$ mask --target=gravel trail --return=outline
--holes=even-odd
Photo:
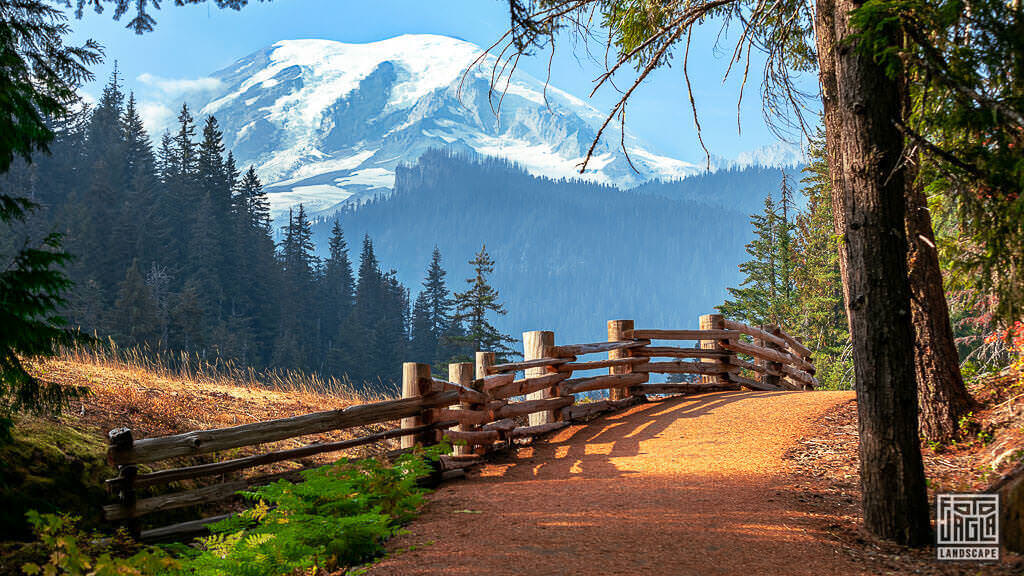
[[[669,399],[642,405],[561,431],[546,440],[517,450],[473,472],[468,479],[446,484],[430,497],[421,517],[408,526],[409,533],[389,541],[391,555],[369,569],[371,575],[586,575],[611,574],[792,575],[859,574],[868,573],[826,541],[811,518],[793,507],[794,495],[782,461],[783,452],[808,431],[815,419],[830,407],[853,398],[853,392],[729,392]]]

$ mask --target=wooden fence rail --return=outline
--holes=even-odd
[[[118,477],[107,480],[107,487],[118,499],[103,509],[107,520],[123,522],[135,535],[144,539],[181,537],[202,530],[206,523],[225,518],[221,515],[142,531],[140,519],[151,514],[231,499],[238,491],[284,478],[294,479],[303,468],[239,478],[227,476],[241,471],[400,438],[401,449],[431,444],[445,438],[456,444],[453,454],[443,460],[445,467],[455,469],[475,461],[498,443],[542,435],[600,414],[646,401],[648,395],[695,394],[744,388],[756,390],[808,390],[818,386],[808,348],[776,326],[753,327],[714,314],[702,316],[698,330],[635,329],[631,320],[608,321],[608,341],[584,344],[556,345],[553,332],[524,332],[524,361],[497,363],[493,352],[477,352],[475,363],[454,363],[448,366],[448,380],[436,377],[427,364],[403,364],[402,398],[213,430],[197,431],[155,438],[134,439],[130,429],[116,429],[109,434],[108,460],[117,467]],[[385,425],[393,426],[353,438],[194,464],[196,457],[315,434]],[[139,498],[140,489],[213,477],[220,482]],[[577,394],[608,390],[608,399],[579,404]],[[690,375],[681,382],[650,382],[651,374]],[[697,347],[652,345],[658,341],[696,341]],[[140,471],[140,467],[169,461],[170,468]],[[572,376],[575,372],[608,369],[606,374]],[[579,356],[606,354],[605,358],[579,360]]]

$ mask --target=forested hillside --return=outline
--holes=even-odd
[[[467,262],[484,243],[496,262],[492,284],[500,290],[510,314],[497,320],[498,327],[515,335],[524,330],[555,330],[558,341],[595,341],[605,337],[605,319],[634,318],[639,326],[696,327],[697,318],[722,302],[726,288],[739,280],[737,267],[750,234],[746,213],[723,208],[711,201],[724,182],[734,182],[741,173],[704,176],[702,189],[692,188],[694,197],[707,197],[708,201],[680,200],[575,181],[558,181],[533,177],[504,160],[471,160],[438,150],[424,155],[416,165],[398,169],[394,194],[337,214],[349,238],[373,237],[380,260],[396,268],[403,284],[417,289],[435,243],[440,248],[453,290],[462,288],[471,271]],[[743,179],[756,202],[778,187],[781,176],[777,170],[757,170]],[[325,221],[313,226],[317,245],[323,246],[332,223]]]
[[[798,191],[803,166],[785,168],[767,167],[755,165],[743,168],[730,168],[698,174],[679,180],[647,182],[633,189],[636,193],[658,195],[680,200],[701,202],[749,214],[760,210],[765,196],[770,192],[777,193],[784,173]],[[798,195],[795,199],[798,206],[802,204],[803,198]]]
[[[485,247],[495,263],[490,282],[508,315],[486,314],[498,330],[516,336],[523,330],[552,329],[562,341],[601,340],[607,318],[631,318],[646,326],[689,326],[723,300],[725,287],[736,284],[744,245],[750,237],[745,211],[723,208],[723,202],[740,206],[777,188],[781,173],[767,168],[732,171],[630,191],[579,181],[559,181],[535,177],[504,160],[472,159],[443,151],[428,152],[417,164],[398,168],[394,193],[314,221],[299,204],[282,227],[271,222],[269,197],[253,169],[236,165],[215,117],[197,118],[183,106],[175,129],[153,145],[132,96],[123,92],[115,73],[95,107],[70,115],[55,127],[52,155],[15,165],[2,185],[39,203],[45,208],[0,249],[13,252],[20,238],[37,238],[53,230],[64,234],[65,246],[75,258],[66,271],[75,285],[62,312],[72,327],[113,339],[121,346],[143,346],[162,351],[187,351],[208,359],[224,358],[255,367],[295,368],[363,381],[395,380],[404,359],[439,364],[467,353],[472,327],[455,321],[462,303],[452,301],[475,273],[469,262]],[[431,294],[416,306],[436,244],[440,256],[432,265]],[[462,347],[438,344],[465,337]]]

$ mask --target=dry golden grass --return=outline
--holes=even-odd
[[[222,362],[207,362],[187,356],[170,357],[111,346],[93,349],[69,349],[54,358],[30,362],[32,373],[47,383],[87,388],[87,394],[73,403],[57,418],[43,418],[25,415],[17,425],[22,431],[71,428],[97,440],[95,446],[101,450],[110,429],[130,427],[136,440],[196,430],[208,430],[329,410],[393,398],[382,386],[359,391],[344,381],[324,379],[296,372],[247,370]],[[139,497],[194,488],[247,477],[254,477],[322,465],[342,457],[371,457],[397,446],[397,439],[333,453],[326,453],[294,461],[285,461],[241,471],[144,489]],[[312,444],[351,439],[396,426],[397,422],[327,432],[193,457],[176,458],[142,466],[141,472],[207,463]],[[204,506],[202,510],[179,510],[148,517],[146,521],[156,526],[240,509],[245,504],[236,500]]]
[[[118,349],[111,346],[97,349],[70,349],[53,358],[32,363],[33,373],[45,382],[87,388],[88,394],[71,404],[59,418],[60,423],[105,439],[108,430],[124,427],[131,428],[136,439],[200,430],[207,430],[334,409],[392,398],[384,389],[356,390],[346,382],[321,378],[296,372],[274,371],[258,372],[222,362],[206,363],[194,357],[180,356],[172,360],[133,349]],[[315,442],[327,442],[352,438],[391,427],[383,424],[301,437],[199,458],[160,463],[156,468],[190,464],[300,446]],[[260,473],[331,461],[341,456],[336,453],[292,463],[282,463],[250,473]],[[392,447],[390,443],[355,450],[344,455],[365,456]]]

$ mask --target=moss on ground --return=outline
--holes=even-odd
[[[0,540],[29,540],[32,536],[25,520],[25,512],[32,509],[42,512],[64,512],[81,517],[84,529],[100,526],[102,507],[109,499],[104,489],[104,480],[116,474],[106,461],[106,443],[94,432],[77,430],[68,424],[29,417],[17,419],[13,432],[13,442],[0,444],[0,523]]]

